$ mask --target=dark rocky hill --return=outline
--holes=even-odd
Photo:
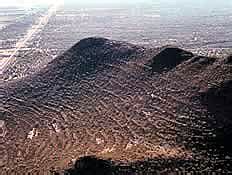
[[[155,56],[153,60],[152,69],[153,71],[158,72],[168,71],[175,67],[179,64],[193,57],[194,56],[193,53],[183,50],[179,48],[171,47],[167,47],[163,49],[156,55]]]
[[[148,174],[157,170],[164,171],[184,170],[193,171],[221,171],[228,172],[231,168],[231,153],[229,139],[232,135],[230,131],[232,127],[231,115],[231,92],[232,68],[230,62],[222,59],[199,56],[178,48],[170,47],[151,49],[141,47],[126,43],[99,38],[88,38],[82,40],[63,54],[58,57],[37,73],[19,80],[6,83],[0,85],[0,96],[1,100],[0,113],[0,138],[1,143],[0,150],[2,157],[0,161],[0,171],[31,172],[61,170],[69,167],[75,159],[85,156],[92,155],[104,159],[108,159],[128,165],[127,173]]]

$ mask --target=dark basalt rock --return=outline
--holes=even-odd
[[[66,171],[66,174],[73,175],[113,175],[115,172],[115,167],[113,163],[111,161],[107,160],[100,159],[92,156],[87,156],[79,159],[75,162],[74,168],[70,169]]]
[[[231,55],[227,57],[226,62],[228,64],[232,64],[232,55]]]
[[[185,61],[193,57],[194,55],[193,53],[174,47],[167,47],[162,50],[153,58],[152,69],[155,72],[161,72],[170,70],[174,68],[178,65],[184,61]]]
[[[217,113],[224,116],[224,117],[228,117],[232,120],[231,116],[232,112],[231,103],[232,105],[232,80],[227,80],[221,83],[221,84],[210,87],[206,91],[202,93],[202,99],[204,103],[208,105],[209,109],[214,113]]]
[[[209,89],[201,94],[202,96],[202,102],[207,106],[208,110],[215,118],[217,122],[215,126],[213,127],[217,128],[217,132],[218,134],[215,141],[217,144],[225,146],[225,147],[229,153],[231,153],[232,141],[227,138],[232,138],[232,130],[231,132],[232,124],[232,81],[231,79],[223,82],[221,84],[210,87]]]
[[[131,59],[131,57],[139,51],[140,47],[127,43],[118,41],[110,40],[103,38],[87,38],[80,41],[75,45],[61,55],[56,58],[52,61],[43,69],[38,73],[26,78],[31,80],[27,83],[37,87],[40,91],[44,91],[51,87],[55,85],[59,86],[78,82],[82,78],[90,74],[94,74],[97,72],[105,70],[109,68],[107,65],[110,64],[114,64],[121,61],[127,61]]]
[[[75,45],[67,51],[62,55],[58,57],[49,64],[46,69],[46,72],[44,71],[41,73],[42,77],[45,73],[47,77],[58,77],[62,80],[71,80],[98,70],[101,67],[107,67],[103,65],[127,59],[134,54],[135,54],[139,47],[137,47],[131,44],[110,40],[103,38],[88,38],[82,40]]]
[[[184,167],[189,167],[195,169],[196,173],[198,168],[200,168],[197,164],[198,160],[178,159],[158,159],[160,158],[152,159],[147,159],[128,163],[127,165],[118,162],[118,163],[112,161],[106,160],[91,156],[85,156],[87,157],[82,157],[76,161],[76,162],[73,168],[64,171],[64,175],[138,175],[143,175],[170,174],[181,174],[184,172],[180,170]],[[58,171],[56,175],[59,175]]]
[[[207,99],[208,102],[212,102],[211,101],[216,104],[223,104],[223,106],[226,105],[232,104],[232,80],[227,80],[218,85],[211,87],[206,91],[205,95]]]
[[[107,41],[109,41],[108,39],[104,38],[90,37],[91,38],[87,38],[80,40],[75,46],[74,44],[73,48],[78,49],[84,49],[94,47],[100,46],[104,45]]]

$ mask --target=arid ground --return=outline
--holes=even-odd
[[[232,69],[231,56],[226,58],[218,58],[199,56],[176,47],[148,48],[127,43],[100,38],[85,38],[64,53],[53,60],[46,67],[31,75],[15,80],[3,82],[0,86],[0,170],[2,174],[24,173],[28,172],[37,173],[61,172],[72,167],[76,159],[85,156],[95,156],[100,159],[111,160],[118,166],[123,164],[117,174],[123,174],[123,167],[127,169],[125,174],[153,174],[158,171],[164,172],[179,171],[210,172],[227,173],[232,171],[231,137],[232,133]]]

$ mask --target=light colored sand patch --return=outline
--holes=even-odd
[[[139,145],[135,145],[131,143],[129,143],[125,149],[117,149],[110,152],[106,152],[108,151],[106,148],[105,152],[101,152],[100,156],[105,159],[111,159],[117,161],[136,161],[143,160],[147,158],[155,159],[156,158],[162,159],[179,158],[188,159],[192,159],[192,152],[183,148],[172,146],[165,146],[155,145],[151,148],[146,147],[148,146],[137,144]]]
[[[143,114],[147,116],[151,116],[151,112],[142,111]]]
[[[101,153],[101,154],[105,154],[110,153],[116,150],[115,149],[114,147],[111,148],[104,148],[102,152]]]
[[[130,149],[134,146],[136,146],[142,143],[142,140],[141,139],[137,139],[135,140],[131,140],[131,141],[127,143],[125,150],[129,150]]]
[[[175,147],[161,146],[157,146],[155,147],[151,150],[147,150],[143,153],[145,153],[145,155],[149,155],[149,157],[153,158],[157,157],[170,158],[190,158],[192,157],[192,153],[190,151],[182,149],[182,148]]]
[[[151,97],[154,98],[155,98],[155,96],[152,92]]]
[[[5,121],[1,120],[0,121],[0,127],[3,127],[5,125]]]
[[[53,123],[52,125],[56,133],[60,133],[61,131],[61,130],[57,123]]]
[[[186,119],[186,120],[190,118],[189,116],[188,116],[181,115],[177,117],[180,119]]]
[[[3,137],[3,139],[6,135],[7,131],[5,121],[1,120],[0,121],[0,137]]]
[[[28,134],[27,138],[32,140],[34,138],[32,137],[37,137],[38,135],[38,130],[37,132],[36,128],[33,128]]]
[[[134,145],[130,142],[128,143],[127,144],[125,149],[127,150],[132,148],[133,146]]]
[[[104,143],[104,140],[100,138],[96,138],[96,143],[99,145]]]

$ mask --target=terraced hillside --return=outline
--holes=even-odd
[[[122,42],[108,40],[103,38],[88,38],[82,40],[62,55],[58,57],[37,73],[31,76],[18,80],[1,84],[0,89],[1,104],[0,109],[0,156],[0,172],[32,172],[58,170],[69,167],[70,163],[81,156],[94,155],[106,159],[123,162],[130,162],[150,160],[149,166],[143,173],[155,171],[155,166],[151,166],[154,160],[158,160],[162,170],[162,164],[167,160],[182,160],[181,167],[177,163],[175,168],[179,168],[196,171],[223,171],[228,172],[231,168],[231,152],[229,139],[231,135],[232,121],[230,114],[232,113],[231,103],[232,95],[232,66],[229,59],[209,58],[195,55],[190,52],[174,47],[166,47],[158,49],[149,49]]]

